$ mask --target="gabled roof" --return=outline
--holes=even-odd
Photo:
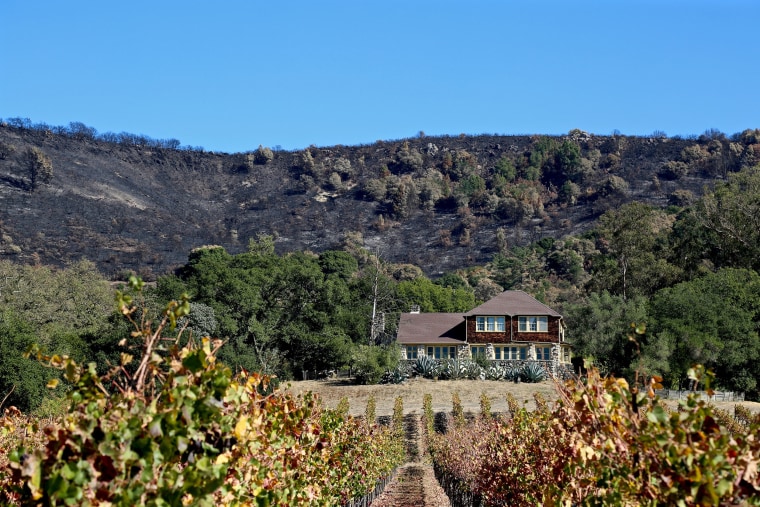
[[[400,317],[397,334],[397,340],[399,344],[463,344],[465,337],[465,327],[464,314],[460,313],[403,313]]]
[[[488,301],[466,313],[465,316],[489,315],[504,315],[508,316],[529,315],[545,315],[557,317],[562,317],[559,313],[540,302],[525,292],[520,290],[509,290],[501,293]]]

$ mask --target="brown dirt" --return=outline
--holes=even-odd
[[[452,408],[452,394],[458,392],[461,399],[464,411],[475,414],[480,412],[480,396],[483,392],[489,397],[492,413],[503,413],[507,411],[506,393],[511,392],[519,402],[524,403],[529,410],[534,408],[533,394],[539,392],[549,401],[557,400],[557,389],[553,381],[547,381],[535,384],[480,380],[442,380],[436,381],[420,378],[413,378],[400,385],[355,385],[344,379],[289,382],[289,391],[295,394],[311,391],[319,396],[325,406],[333,409],[343,397],[348,398],[350,407],[349,413],[354,416],[364,415],[369,396],[373,394],[376,404],[376,413],[378,417],[392,415],[396,397],[402,396],[405,414],[422,414],[423,396],[427,393],[432,395],[433,411],[438,412],[450,412]],[[732,412],[737,402],[714,402],[716,407]],[[756,413],[760,413],[760,402],[739,402]],[[667,399],[666,404],[675,408],[679,402]]]
[[[400,385],[354,385],[344,380],[299,381],[289,383],[289,391],[295,394],[311,391],[319,396],[325,406],[329,408],[335,408],[343,396],[349,399],[349,414],[356,416],[363,415],[370,395],[375,397],[377,416],[392,416],[395,400],[398,396],[402,396],[405,414],[422,414],[423,396],[428,392],[432,397],[432,404],[434,412],[450,412],[452,408],[452,394],[458,392],[465,412],[480,413],[480,393],[485,393],[489,398],[491,405],[491,412],[507,412],[506,393],[511,392],[519,402],[525,402],[530,410],[534,407],[533,394],[539,392],[548,400],[557,399],[557,393],[554,383],[550,381],[535,384],[480,380],[456,380],[436,381],[420,378],[413,378]]]
[[[421,417],[416,414],[408,414],[404,420],[407,461],[397,472],[382,494],[371,503],[371,507],[451,507],[450,501],[447,496],[435,478],[432,466],[427,458],[421,435]]]

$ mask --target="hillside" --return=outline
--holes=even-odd
[[[595,136],[576,130],[565,136],[492,136],[424,137],[360,146],[312,147],[303,151],[272,151],[267,148],[236,154],[213,153],[129,135],[99,135],[85,129],[30,126],[7,121],[0,123],[0,257],[20,262],[61,265],[84,257],[94,261],[105,275],[113,278],[130,269],[149,279],[183,265],[191,248],[207,244],[223,245],[231,254],[246,250],[249,240],[260,234],[274,234],[278,252],[337,248],[347,240],[381,252],[389,261],[419,265],[429,276],[488,261],[502,248],[527,243],[545,236],[559,237],[584,231],[603,211],[635,199],[661,207],[700,195],[704,187],[755,161],[760,152],[756,131],[729,138],[713,131],[694,139],[658,137]]]

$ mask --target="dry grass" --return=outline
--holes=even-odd
[[[491,411],[494,413],[507,412],[506,393],[512,393],[518,401],[526,404],[527,408],[532,410],[535,406],[533,399],[534,393],[541,393],[547,400],[552,401],[558,399],[557,388],[552,380],[534,384],[479,380],[443,380],[435,381],[417,377],[398,385],[355,385],[346,380],[297,381],[288,384],[288,390],[296,395],[310,390],[318,395],[326,407],[335,408],[341,398],[346,397],[350,404],[349,414],[356,416],[364,414],[368,398],[372,394],[376,400],[376,416],[390,416],[393,412],[393,407],[396,397],[402,396],[405,414],[413,413],[422,414],[423,395],[427,393],[432,395],[433,411],[438,412],[450,412],[452,408],[452,394],[458,391],[465,412],[480,413],[480,393],[485,393],[491,401]],[[714,402],[715,406],[732,413],[737,402]],[[760,402],[740,402],[755,413],[760,413]],[[665,403],[673,408],[677,407],[678,401],[669,400]]]
[[[433,410],[449,412],[452,408],[452,394],[458,392],[465,412],[480,413],[480,393],[485,393],[491,401],[491,412],[507,412],[506,393],[512,393],[519,402],[525,402],[530,410],[534,407],[533,394],[539,392],[549,401],[557,398],[556,388],[552,380],[534,384],[481,380],[441,380],[437,381],[421,378],[413,378],[399,385],[354,385],[344,380],[299,381],[290,383],[288,390],[295,394],[311,391],[318,395],[326,407],[335,408],[341,398],[346,397],[349,401],[351,415],[363,415],[370,395],[374,396],[376,403],[376,415],[381,416],[392,416],[395,399],[400,395],[403,400],[405,414],[413,413],[422,414],[423,396],[428,393],[432,396]]]

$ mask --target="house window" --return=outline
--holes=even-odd
[[[527,360],[527,347],[522,347],[514,346],[512,347],[505,347],[504,352],[504,359],[509,360]]]
[[[418,347],[415,345],[409,345],[407,346],[406,347],[406,358],[410,360],[413,359],[417,359],[418,355]]]
[[[505,332],[505,317],[501,316],[480,316],[476,318],[476,331],[481,332]]]
[[[571,361],[571,352],[569,347],[564,347],[563,350],[563,362],[568,363],[572,362]]]
[[[548,317],[544,316],[520,316],[518,319],[519,326],[518,327],[519,332],[548,332]]]
[[[540,360],[547,361],[551,360],[551,347],[537,347],[535,348],[536,354],[536,360]]]
[[[476,356],[480,356],[487,357],[487,348],[484,346],[471,346],[470,348],[472,357],[475,358]]]
[[[429,346],[427,349],[427,355],[436,359],[456,358],[456,346]]]
[[[499,360],[503,359],[502,358],[502,347],[494,347],[494,359]]]

